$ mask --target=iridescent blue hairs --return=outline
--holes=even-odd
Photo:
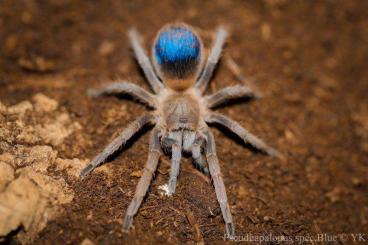
[[[197,73],[203,61],[203,46],[199,36],[195,32],[192,28],[185,24],[180,23],[178,24],[172,24],[164,26],[158,33],[152,48],[152,53],[155,67],[160,76],[163,77],[177,79],[185,79]]]

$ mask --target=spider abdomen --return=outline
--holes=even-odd
[[[189,87],[192,83],[187,80],[194,80],[194,76],[196,75],[202,60],[202,43],[199,37],[189,26],[182,24],[174,24],[166,26],[160,30],[153,47],[153,58],[155,62],[155,67],[162,78],[164,78],[165,82],[173,84],[173,88]],[[187,85],[181,85],[189,83]]]

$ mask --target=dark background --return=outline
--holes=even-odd
[[[235,119],[248,129],[282,152],[287,158],[283,161],[256,153],[228,137],[228,132],[215,131],[218,153],[235,223],[239,234],[310,235],[321,233],[335,234],[368,231],[368,156],[368,111],[367,107],[368,95],[368,22],[368,1],[298,1],[276,0],[253,1],[100,1],[20,1],[1,0],[0,5],[0,97],[3,104],[10,105],[29,98],[38,91],[57,100],[83,127],[83,133],[92,139],[93,145],[74,145],[73,140],[57,149],[66,158],[92,158],[110,141],[113,135],[147,109],[143,106],[130,101],[111,97],[100,100],[90,100],[85,94],[86,89],[107,82],[116,77],[127,79],[148,88],[132,56],[125,30],[135,25],[144,36],[147,50],[159,28],[168,22],[183,21],[197,28],[207,47],[211,45],[212,32],[220,24],[225,24],[231,31],[224,58],[220,64],[211,85],[210,92],[239,82],[226,66],[226,59],[230,57],[238,63],[243,74],[256,80],[256,84],[265,95],[264,99],[218,108],[221,112]],[[196,174],[189,159],[183,160],[176,194],[173,198],[162,197],[157,188],[168,180],[169,157],[162,157],[160,167],[148,196],[134,221],[135,229],[128,235],[121,234],[121,221],[139,178],[132,178],[129,174],[143,168],[147,156],[149,134],[146,132],[108,165],[115,175],[109,183],[103,173],[95,173],[83,181],[68,179],[76,194],[73,202],[65,206],[60,218],[49,222],[34,243],[79,243],[85,238],[100,243],[167,241],[179,243],[198,240],[185,215],[186,210],[191,209],[205,242],[221,241],[225,229],[212,186]],[[123,104],[127,105],[124,116],[113,121],[101,131],[101,118],[106,109],[114,108],[118,111]],[[62,80],[66,86],[59,87],[53,82]],[[50,79],[49,83],[37,83],[43,77]],[[85,219],[92,211],[93,219]]]

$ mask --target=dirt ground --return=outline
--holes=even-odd
[[[245,76],[253,79],[255,84],[265,95],[263,99],[233,104],[218,109],[279,150],[285,156],[285,160],[276,159],[254,152],[228,132],[214,129],[220,162],[238,235],[259,237],[271,235],[275,238],[315,237],[319,234],[338,235],[337,243],[348,244],[352,241],[351,233],[362,233],[368,241],[368,29],[368,1],[298,1],[276,0],[252,1],[75,1],[69,0],[27,1],[1,0],[0,5],[0,207],[0,219],[3,242],[10,244],[26,243],[41,244],[84,244],[211,243],[223,243],[224,224],[211,182],[194,168],[190,159],[183,159],[176,194],[172,197],[163,196],[159,188],[168,181],[169,156],[161,157],[159,168],[147,197],[134,221],[134,227],[128,235],[121,232],[122,219],[132,197],[148,153],[149,129],[145,130],[109,162],[83,180],[77,177],[80,169],[132,120],[148,109],[130,99],[110,97],[97,100],[86,97],[86,89],[118,78],[127,79],[149,89],[132,55],[126,35],[127,29],[135,25],[144,36],[147,50],[159,28],[168,22],[184,21],[198,28],[206,46],[210,47],[213,31],[220,23],[232,30],[225,52],[208,92],[240,82],[228,68],[227,61],[234,59]],[[344,241],[342,234],[349,234]]]

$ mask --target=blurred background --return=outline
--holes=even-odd
[[[0,0],[0,167],[0,224],[0,237],[7,243],[63,244],[124,243],[193,242],[208,243],[222,241],[224,229],[222,218],[210,180],[192,167],[190,159],[185,159],[182,164],[176,195],[170,198],[161,195],[158,187],[167,181],[170,164],[167,156],[161,158],[159,168],[151,189],[134,222],[134,228],[127,236],[121,232],[122,218],[132,197],[146,159],[149,134],[144,132],[125,148],[123,152],[82,181],[77,176],[80,169],[131,121],[147,109],[143,106],[128,100],[111,97],[98,100],[88,98],[85,93],[86,89],[117,79],[129,80],[148,89],[146,82],[132,55],[126,34],[127,28],[136,27],[144,38],[144,44],[148,51],[157,32],[165,23],[182,21],[194,26],[202,38],[206,47],[210,47],[214,31],[218,25],[225,25],[231,32],[224,54],[208,92],[212,92],[229,85],[251,82],[265,94],[263,99],[218,108],[284,154],[285,160],[274,159],[252,151],[226,132],[214,130],[223,174],[238,235],[289,237],[365,233],[368,229],[368,73],[368,1],[299,1],[277,0],[249,1],[144,1]],[[228,67],[232,60],[238,64],[243,80]]]

